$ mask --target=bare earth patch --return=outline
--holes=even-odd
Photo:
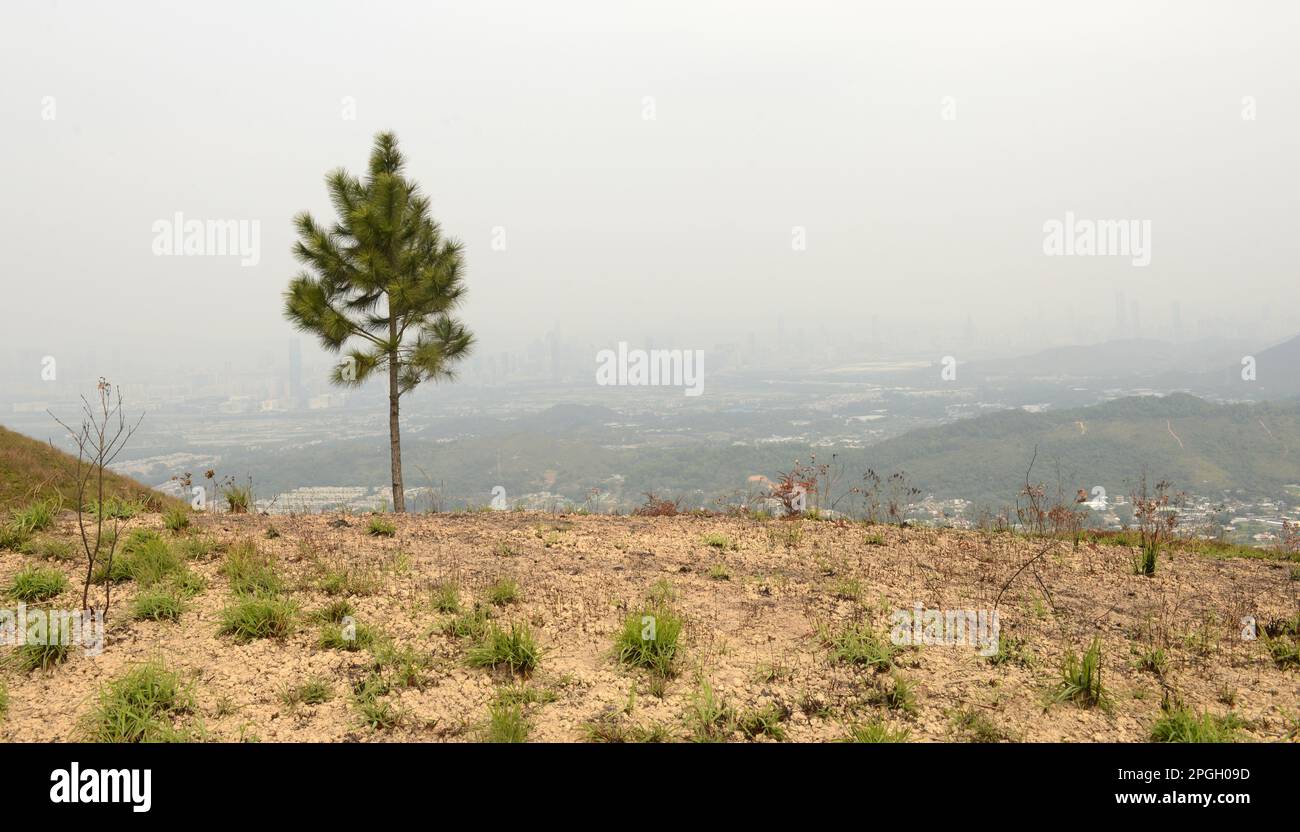
[[[197,737],[214,741],[474,741],[488,737],[492,704],[518,705],[530,741],[585,741],[594,735],[688,739],[699,735],[704,687],[731,717],[718,721],[721,740],[829,741],[847,738],[853,726],[879,721],[917,741],[1147,741],[1165,700],[1244,721],[1240,739],[1296,741],[1300,715],[1300,673],[1273,660],[1262,641],[1242,639],[1242,618],[1264,623],[1296,617],[1300,592],[1287,561],[1221,560],[1165,551],[1154,578],[1132,574],[1133,549],[1028,540],[1012,536],[811,521],[792,522],[721,518],[639,518],[496,512],[396,517],[394,537],[368,535],[366,517],[197,516],[185,537],[166,533],[156,513],[135,518],[123,529],[155,528],[171,541],[207,536],[218,548],[187,563],[207,587],[187,601],[178,622],[129,619],[136,583],[117,585],[104,654],[92,658],[75,649],[54,670],[25,673],[6,661],[0,674],[10,696],[0,741],[75,741],[101,687],[139,663],[158,658],[191,685],[196,707],[184,719]],[[970,647],[932,645],[899,650],[887,671],[836,660],[826,640],[856,624],[888,640],[890,614],[900,608],[991,609],[1000,592],[1000,637],[1008,654],[996,665]],[[297,604],[296,629],[285,638],[240,642],[220,634],[222,610],[235,598],[221,569],[226,548],[250,538],[283,578],[280,598]],[[458,613],[438,610],[436,587],[455,585],[463,614],[479,605],[486,625],[527,625],[542,658],[529,675],[467,661],[477,638],[445,632]],[[617,662],[613,646],[628,617],[650,603],[666,604],[684,620],[673,672],[666,680]],[[1109,709],[1052,701],[1067,652],[1081,653],[1098,636]],[[77,564],[0,551],[0,588],[33,562],[62,570],[72,585],[48,605],[72,609],[80,599]],[[312,616],[339,601],[348,602],[359,637],[352,650],[320,646],[323,624]],[[328,701],[308,705],[286,694],[311,680],[326,682]],[[491,603],[488,592],[504,578],[516,581],[519,597]],[[1162,673],[1142,667],[1141,658],[1158,648],[1166,655]],[[65,512],[53,536],[71,540],[74,519]],[[376,728],[365,701],[387,713]],[[1046,544],[1050,551],[1010,580]],[[894,695],[901,678],[911,697]]]

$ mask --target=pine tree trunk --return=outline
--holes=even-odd
[[[390,354],[388,364],[390,405],[389,414],[391,467],[392,475],[392,493],[394,513],[405,513],[404,490],[402,472],[399,415],[398,355]]]

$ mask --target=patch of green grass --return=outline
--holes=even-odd
[[[443,631],[447,635],[459,638],[465,638],[480,639],[486,634],[491,615],[488,609],[476,603],[473,609],[461,613],[444,624]]]
[[[158,586],[141,591],[132,601],[131,616],[135,620],[169,621],[174,622],[179,620],[185,606],[181,597],[174,589]]]
[[[1150,577],[1156,574],[1160,546],[1158,541],[1154,539],[1146,539],[1141,542],[1136,556],[1134,560],[1134,573],[1136,574]]]
[[[167,670],[161,662],[154,661],[134,668],[101,689],[98,705],[87,721],[84,731],[90,741],[104,743],[134,743],[182,739],[185,731],[176,729],[175,719],[194,710],[192,692],[176,673]]]
[[[345,618],[355,615],[355,610],[351,602],[345,599],[338,599],[327,604],[322,608],[312,613],[312,618],[317,621],[332,623],[341,623]]]
[[[1138,669],[1148,671],[1159,677],[1163,677],[1168,669],[1169,659],[1165,651],[1160,648],[1153,647],[1140,654],[1136,665]]]
[[[370,520],[367,527],[367,534],[371,536],[381,537],[393,537],[396,533],[396,527],[394,523],[387,519],[381,516],[373,516]]]
[[[109,583],[121,583],[132,579],[131,569],[128,556],[122,547],[114,547],[112,540],[103,540],[96,558],[96,562],[92,575],[92,581],[98,585]]]
[[[390,692],[390,685],[378,673],[372,673],[353,687],[353,704],[361,718],[362,724],[374,730],[388,730],[399,724],[402,718],[400,712],[388,701],[383,698]]]
[[[849,624],[837,633],[823,633],[823,641],[830,648],[833,659],[841,662],[869,668],[882,672],[889,670],[892,666],[899,649],[886,638],[882,637],[864,622]]]
[[[244,539],[232,545],[227,552],[224,561],[218,571],[229,580],[231,591],[238,595],[277,595],[281,590],[283,585],[270,556],[259,551],[255,543],[250,539]]]
[[[1238,741],[1243,722],[1232,712],[1221,718],[1209,713],[1197,714],[1184,707],[1175,707],[1165,711],[1164,715],[1152,726],[1151,739],[1156,742],[1169,743],[1230,743]]]
[[[661,578],[652,585],[648,590],[646,595],[646,599],[650,606],[658,608],[665,607],[675,601],[677,596],[676,591],[667,579]]]
[[[719,563],[712,566],[707,573],[710,580],[723,581],[728,581],[731,577],[731,573],[728,567],[724,564]]]
[[[1300,668],[1300,639],[1284,636],[1274,637],[1266,635],[1263,642],[1271,657],[1277,666],[1282,669],[1293,668]]]
[[[502,606],[520,601],[521,593],[518,583],[512,578],[502,576],[487,588],[487,601],[496,606]]]
[[[426,682],[425,673],[432,663],[429,655],[409,646],[399,646],[387,639],[381,641],[377,639],[374,651],[374,660],[377,667],[388,671],[391,677],[398,686],[410,688],[422,688]]]
[[[445,582],[435,587],[432,593],[432,603],[435,610],[441,613],[456,613],[460,611],[460,605],[459,590],[455,583]]]
[[[490,704],[488,722],[484,730],[484,740],[493,743],[525,743],[532,727],[524,714],[521,706],[498,701]]]
[[[853,578],[845,578],[837,582],[833,592],[834,596],[841,599],[846,600],[856,601],[860,599],[864,593],[864,589],[860,580]]]
[[[864,537],[864,545],[871,546],[882,546],[886,545],[886,540],[882,534],[875,533],[873,534],[869,534]]]
[[[508,668],[511,672],[527,674],[535,669],[541,662],[541,653],[534,640],[527,624],[511,622],[508,632],[494,623],[489,623],[487,631],[477,645],[471,648],[467,655],[468,664],[479,667]]]
[[[311,676],[295,687],[288,687],[280,692],[279,697],[282,703],[291,707],[301,704],[312,705],[321,704],[330,700],[334,694],[332,686],[323,676]]]
[[[1004,740],[1005,736],[993,720],[974,706],[968,706],[955,711],[951,717],[953,727],[961,736],[971,742],[984,743],[995,743]]]
[[[376,643],[376,634],[371,628],[365,625],[359,624],[352,620],[345,620],[337,623],[326,623],[322,625],[318,638],[317,644],[322,649],[336,649],[353,652],[371,647]]]
[[[226,485],[220,491],[227,504],[227,511],[232,514],[246,514],[254,503],[254,495],[251,483],[244,485]]]
[[[0,550],[8,550],[19,551],[31,540],[31,534],[25,530],[15,525],[7,523],[0,526]]]
[[[76,556],[76,549],[71,541],[62,540],[48,537],[32,541],[22,548],[22,552],[44,559],[62,562],[73,560]]]
[[[31,672],[38,669],[43,670],[48,670],[66,661],[70,650],[69,646],[64,644],[48,644],[24,643],[18,647],[15,656],[15,661],[19,669],[24,672]]]
[[[521,553],[517,548],[508,541],[502,540],[498,540],[493,546],[493,553],[498,556],[503,557],[511,557],[516,556]]]
[[[162,519],[165,528],[174,533],[180,533],[189,527],[191,522],[189,510],[182,506],[174,506],[167,509],[163,514]]]
[[[644,668],[661,677],[666,678],[672,675],[683,625],[682,619],[667,606],[645,608],[628,616],[614,644],[615,654],[619,662],[634,667]]]
[[[168,542],[153,532],[134,532],[123,545],[121,556],[122,566],[133,580],[143,587],[151,587],[170,577],[177,575],[185,571],[184,561]]]
[[[207,580],[202,575],[186,569],[169,577],[165,585],[171,588],[182,598],[191,598],[200,594],[207,588]]]
[[[344,564],[324,568],[319,583],[320,588],[325,594],[335,596],[367,596],[376,593],[380,586],[380,581],[375,569],[368,567],[355,567]]]
[[[693,696],[686,715],[687,723],[691,730],[691,738],[694,742],[707,743],[726,742],[736,729],[736,714],[732,708],[716,695],[710,683],[702,679]]]
[[[879,702],[889,709],[912,715],[917,712],[917,708],[914,687],[913,683],[901,676],[895,674],[891,678],[890,684],[879,691],[877,698]]]
[[[849,735],[843,742],[864,743],[905,743],[909,741],[910,732],[906,729],[892,729],[885,722],[878,720],[866,722],[849,726]]]
[[[60,571],[46,567],[28,566],[16,573],[8,590],[9,596],[16,600],[29,603],[47,600],[58,595],[67,589],[69,584],[65,575]]]
[[[554,690],[530,685],[511,685],[506,687],[499,688],[497,692],[496,701],[504,704],[517,705],[544,704],[553,702],[559,697]]]
[[[718,533],[710,533],[703,536],[703,543],[707,546],[721,550],[733,550],[737,548],[730,538],[724,534]]]
[[[207,560],[218,548],[217,543],[208,537],[194,536],[177,541],[175,545],[179,553],[187,560]]]
[[[85,507],[86,512],[96,518],[101,516],[106,519],[113,519],[128,520],[146,511],[147,507],[143,500],[129,500],[114,496],[110,496],[104,500],[102,504],[92,498]]]
[[[1081,659],[1072,649],[1067,654],[1061,670],[1062,680],[1054,694],[1055,701],[1070,701],[1082,707],[1107,706],[1108,695],[1102,683],[1101,660],[1101,641],[1095,637]]]
[[[779,742],[786,740],[787,736],[783,723],[792,715],[789,708],[773,702],[761,707],[740,712],[736,720],[736,726],[744,736],[751,739],[761,736],[766,736]]]
[[[8,689],[3,680],[0,680],[0,719],[3,719],[7,714],[9,703],[9,696]]]
[[[243,643],[266,638],[283,639],[293,632],[297,613],[297,604],[291,600],[262,596],[242,596],[221,611],[219,635],[232,636],[236,642]]]
[[[1283,669],[1293,669],[1300,668],[1300,613],[1291,618],[1274,620],[1263,625],[1263,643],[1276,665]]]
[[[30,504],[25,507],[14,512],[10,521],[13,526],[29,534],[43,531],[52,526],[62,506],[61,500],[42,500]]]
[[[1005,664],[1012,664],[1027,668],[1033,668],[1037,663],[1037,658],[1023,639],[1012,636],[999,635],[996,652],[987,657],[988,662],[996,667]]]

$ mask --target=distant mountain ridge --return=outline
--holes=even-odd
[[[1211,496],[1228,490],[1256,496],[1274,496],[1300,481],[1300,401],[1222,405],[1184,394],[1128,397],[1089,407],[1034,413],[1010,410],[932,428],[918,429],[868,449],[877,471],[903,469],[915,483],[940,495],[988,500],[1013,496],[1036,446],[1039,454],[1032,480],[1055,482],[1059,465],[1062,485],[1070,491],[1102,485],[1110,493],[1125,493],[1146,468],[1149,478],[1169,480],[1178,488]]]

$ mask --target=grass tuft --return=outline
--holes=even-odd
[[[57,500],[43,500],[31,504],[14,512],[10,522],[12,526],[29,535],[38,532],[43,531],[52,526],[62,506],[61,501]]]
[[[288,687],[280,692],[279,697],[282,703],[291,707],[301,704],[312,705],[321,704],[330,700],[334,694],[332,686],[323,676],[311,676],[295,687]]]
[[[703,536],[703,543],[707,546],[721,550],[733,550],[738,548],[725,534],[717,533],[710,533]]]
[[[849,625],[837,633],[823,633],[823,641],[831,650],[832,658],[841,662],[870,668],[883,673],[891,668],[899,649],[887,639],[883,638],[864,622]]]
[[[131,617],[135,620],[170,621],[177,622],[184,610],[184,602],[176,590],[165,587],[154,587],[141,592],[132,600]]]
[[[221,611],[219,635],[232,636],[237,643],[245,643],[255,640],[268,638],[283,639],[293,632],[297,613],[297,605],[293,601],[263,596],[244,596],[237,599]]]
[[[647,669],[664,679],[673,674],[673,663],[678,651],[678,643],[683,625],[682,619],[666,606],[645,608],[628,616],[615,642],[614,648],[617,659],[623,664]]]
[[[693,696],[687,714],[687,722],[691,729],[691,738],[694,742],[705,743],[726,742],[736,728],[736,715],[733,709],[717,696],[709,682],[702,680],[699,687]]]
[[[496,606],[502,606],[520,601],[521,593],[518,583],[513,578],[503,577],[495,581],[487,590],[487,601]]]
[[[459,589],[454,583],[446,582],[435,587],[432,593],[432,603],[435,610],[442,613],[458,613],[460,609]]]
[[[1152,727],[1151,738],[1154,742],[1171,743],[1232,743],[1239,739],[1238,731],[1244,724],[1233,712],[1221,717],[1208,713],[1196,714],[1186,707],[1175,707],[1167,710],[1164,714]]]
[[[1082,707],[1107,706],[1108,696],[1102,682],[1101,663],[1101,643],[1099,638],[1095,638],[1081,659],[1071,649],[1066,656],[1062,668],[1062,680],[1053,696],[1056,701],[1070,701]]]
[[[164,527],[168,530],[174,533],[180,533],[189,527],[191,522],[190,514],[188,510],[181,506],[173,506],[165,511],[162,517]]]
[[[485,742],[496,743],[526,743],[531,726],[524,714],[521,706],[503,701],[496,701],[489,705],[489,719],[484,731]]]
[[[259,552],[255,543],[250,539],[244,539],[231,546],[218,572],[229,580],[232,592],[238,595],[256,595],[269,596],[278,594],[282,588],[282,581],[275,569],[272,558],[268,555]]]
[[[23,602],[35,602],[47,600],[58,595],[68,588],[68,580],[62,572],[46,567],[28,566],[19,571],[14,577],[8,591],[10,597]]]
[[[193,710],[194,704],[191,692],[176,673],[167,670],[161,662],[153,661],[135,668],[108,684],[100,693],[98,705],[86,724],[86,735],[90,741],[104,743],[127,743],[184,740],[186,732],[175,727],[176,718]]]
[[[51,644],[25,643],[18,647],[15,656],[15,663],[22,672],[31,672],[38,669],[43,670],[48,670],[66,661],[70,649],[68,645],[55,643]]]
[[[467,655],[468,662],[473,666],[481,667],[508,668],[511,672],[527,674],[535,669],[540,664],[541,654],[526,623],[512,623],[508,631],[493,623],[489,623],[487,630],[477,645],[471,648]]]
[[[339,622],[323,624],[318,637],[318,646],[323,649],[336,649],[353,652],[368,648],[374,645],[377,639],[375,632],[368,626],[356,623],[350,616]]]
[[[909,739],[909,731],[905,729],[892,729],[882,721],[877,720],[850,726],[849,735],[843,742],[864,743],[906,743]]]

